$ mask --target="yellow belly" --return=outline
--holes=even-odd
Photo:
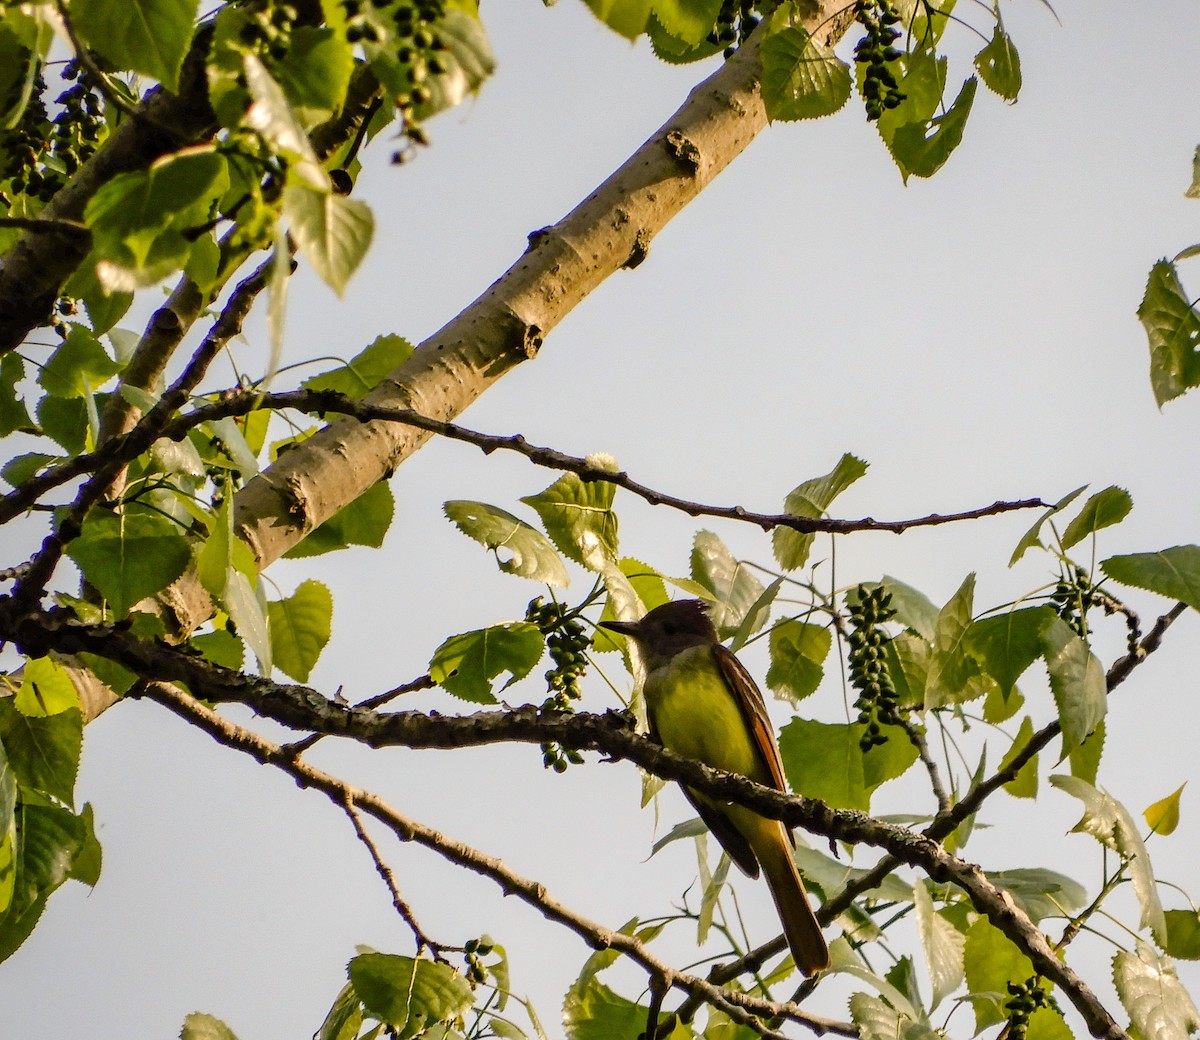
[[[769,786],[771,780],[746,724],[741,709],[713,660],[711,648],[702,646],[687,650],[673,658],[670,663],[651,672],[644,685],[648,713],[662,743],[671,750],[714,767],[741,774]]]

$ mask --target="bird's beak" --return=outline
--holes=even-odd
[[[636,621],[605,621],[599,623],[599,627],[616,632],[635,639],[639,638],[641,631],[641,623]]]

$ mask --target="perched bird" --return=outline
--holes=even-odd
[[[656,607],[637,622],[601,622],[603,627],[632,638],[640,648],[646,671],[644,690],[651,737],[675,753],[785,792],[786,788],[781,758],[761,692],[739,660],[722,645],[702,601],[685,599]],[[796,965],[807,976],[823,970],[830,965],[828,948],[813,912],[792,855],[795,840],[781,822],[763,817],[751,810],[685,787],[685,794],[731,858],[750,877],[764,873]]]

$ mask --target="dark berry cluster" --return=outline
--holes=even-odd
[[[1039,1007],[1055,1007],[1056,1003],[1051,995],[1044,989],[1041,981],[1036,975],[1022,983],[1008,982],[1006,986],[1011,998],[1004,1004],[1008,1017],[1008,1028],[1006,1034],[1009,1040],[1025,1040],[1031,1015]]]
[[[898,27],[901,18],[887,0],[856,0],[854,7],[855,18],[866,32],[855,46],[855,61],[866,66],[862,89],[868,121],[878,120],[885,110],[897,107],[907,96],[898,89],[894,63],[904,55],[895,45],[903,33]]]
[[[709,45],[724,45],[724,56],[729,59],[736,50],[738,45],[744,42],[760,21],[754,10],[757,5],[757,0],[722,0],[722,5],[714,28],[707,38]]]
[[[882,725],[897,723],[900,719],[897,695],[885,662],[885,648],[891,637],[879,627],[895,615],[890,606],[891,596],[879,587],[869,588],[861,584],[847,602],[850,630],[848,636],[849,681],[859,693],[854,705],[859,711],[858,721],[866,727],[860,739],[860,747],[864,752],[887,742],[882,732]]]
[[[1087,613],[1100,599],[1088,573],[1082,567],[1074,566],[1063,573],[1051,596],[1051,601],[1056,613],[1080,636],[1087,636]]]
[[[448,46],[437,30],[437,22],[445,16],[445,0],[340,0],[346,16],[346,38],[351,43],[365,42],[393,46],[395,60],[407,85],[394,99],[403,129],[406,145],[393,154],[393,162],[403,163],[415,155],[411,146],[428,144],[428,139],[420,122],[419,110],[434,98],[428,80],[449,71],[446,56]]]
[[[292,28],[298,17],[298,8],[286,3],[268,3],[248,13],[248,19],[239,32],[242,43],[255,50],[260,56],[277,62],[285,58],[291,44]]]
[[[591,644],[591,638],[585,633],[583,624],[576,614],[566,611],[556,602],[545,602],[540,596],[529,602],[525,619],[536,625],[542,633],[554,667],[547,671],[544,676],[550,696],[542,705],[543,711],[568,712],[573,711],[572,702],[580,698],[579,680],[587,669],[587,650]],[[555,743],[542,744],[544,766],[561,773],[571,764],[579,764],[583,759],[576,750],[563,748]]]
[[[472,986],[485,983],[488,976],[487,966],[482,963],[482,958],[490,954],[493,949],[493,945],[488,936],[482,936],[478,939],[468,940],[464,946],[464,957],[467,967],[467,976]]]
[[[0,132],[0,180],[10,180],[13,192],[24,193],[44,203],[48,202],[80,165],[90,157],[99,144],[104,124],[100,99],[86,84],[73,82],[81,76],[78,64],[70,60],[61,73],[63,80],[71,84],[56,98],[57,112],[52,119],[45,105],[47,84],[40,67],[35,74],[30,97],[17,124]],[[3,107],[14,107],[19,99],[16,95],[3,99]],[[21,84],[19,78],[13,89],[19,91]]]

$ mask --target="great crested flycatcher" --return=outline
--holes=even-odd
[[[740,661],[722,645],[702,601],[683,599],[657,607],[637,622],[602,622],[600,626],[633,638],[640,648],[646,671],[644,690],[651,737],[675,753],[751,779],[765,786],[786,792],[782,763],[762,694]],[[749,809],[685,787],[683,791],[732,860],[751,878],[764,873],[796,965],[807,976],[829,967],[829,951],[809,902],[792,854],[795,840],[780,821],[765,818]]]

